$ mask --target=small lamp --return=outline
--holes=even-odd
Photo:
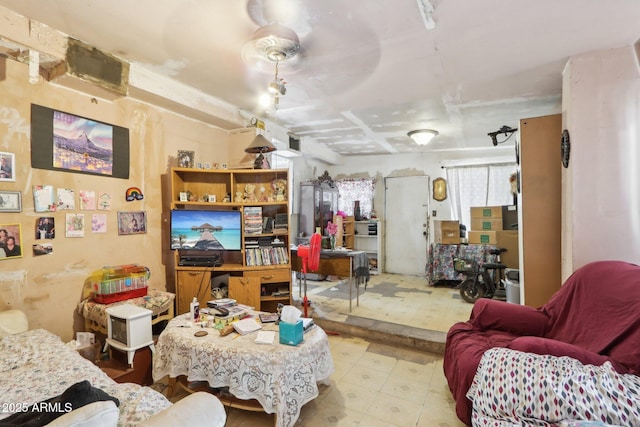
[[[428,129],[418,129],[420,130],[415,130],[408,132],[408,136],[414,140],[418,145],[425,145],[429,143],[433,138],[439,134],[439,132],[434,130]]]
[[[246,147],[244,152],[254,154],[259,154],[256,158],[254,162],[254,169],[269,169],[270,167],[269,163],[265,157],[264,158],[264,153],[275,151],[276,147],[266,138],[262,135],[258,134],[247,148]]]
[[[258,134],[247,148],[245,148],[245,152],[248,153],[259,154],[271,152],[276,150],[276,147],[266,138],[262,135]]]

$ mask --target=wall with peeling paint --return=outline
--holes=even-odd
[[[124,98],[109,102],[42,81],[30,85],[27,65],[0,58],[0,151],[14,153],[16,158],[15,182],[0,182],[0,190],[22,191],[22,213],[0,213],[0,224],[20,223],[22,231],[23,258],[0,260],[0,309],[17,308],[26,311],[32,328],[45,328],[59,335],[66,341],[73,339],[74,331],[81,330],[82,318],[74,311],[81,298],[84,280],[93,271],[107,265],[138,263],[151,269],[150,285],[155,288],[173,290],[173,279],[166,255],[168,219],[163,212],[168,204],[168,169],[177,164],[175,157],[178,149],[196,151],[196,161],[226,163],[228,156],[229,134],[219,129],[128,98]],[[30,109],[32,103],[127,128],[130,133],[130,178],[126,180],[81,174],[35,169],[30,167]],[[90,224],[92,211],[69,210],[46,214],[34,212],[32,185],[51,184],[56,188],[66,188],[110,193],[113,201],[112,211],[107,211],[107,234],[96,234],[87,229],[84,238],[66,238],[64,230],[65,213],[85,213],[85,223]],[[54,216],[56,225],[56,237],[52,241],[54,253],[35,257],[32,253],[37,217]],[[117,211],[147,211],[147,234],[119,236],[117,230]],[[145,195],[142,201],[125,202],[125,191],[131,187],[139,187]]]
[[[431,180],[441,177],[446,178],[446,170],[442,166],[458,164],[462,162],[466,164],[473,164],[502,163],[516,160],[511,148],[505,149],[496,149],[494,155],[486,153],[472,157],[466,157],[459,152],[449,152],[445,154],[436,154],[432,153],[359,156],[353,156],[347,157],[344,163],[339,165],[329,165],[309,159],[299,158],[294,160],[294,165],[296,184],[303,181],[317,179],[326,169],[334,179],[346,179],[375,178],[377,183],[374,195],[374,204],[378,218],[384,220],[386,214],[384,210],[384,178],[388,177],[411,176],[429,176]],[[431,200],[431,210],[436,210],[436,218],[443,220],[452,219],[451,206],[449,198],[441,202]],[[293,211],[298,212],[300,207],[294,202]],[[293,188],[299,190],[299,185]]]

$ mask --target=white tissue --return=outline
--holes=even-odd
[[[280,315],[281,321],[288,323],[295,324],[301,316],[302,312],[294,306],[288,305],[282,308],[281,317]]]

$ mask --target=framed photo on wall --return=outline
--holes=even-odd
[[[6,224],[0,224],[0,242],[2,242],[2,246],[0,246],[0,260],[23,257],[21,226],[19,223],[8,223]]]
[[[0,181],[15,181],[15,157],[14,153],[0,152]]]
[[[147,220],[145,211],[139,211],[137,212],[118,212],[118,235],[146,234],[146,224]]]
[[[33,168],[88,174],[125,179],[129,178],[130,153],[129,148],[129,129],[119,126],[34,104],[31,104],[31,164]]]
[[[21,212],[22,210],[21,191],[8,191],[0,190],[0,212]]]
[[[55,239],[55,217],[39,217],[36,224],[35,236],[36,240],[45,239]]]

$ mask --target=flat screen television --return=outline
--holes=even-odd
[[[241,250],[242,243],[241,230],[242,216],[240,211],[222,210],[172,210],[170,221],[171,248],[180,250],[209,251],[234,251]]]

